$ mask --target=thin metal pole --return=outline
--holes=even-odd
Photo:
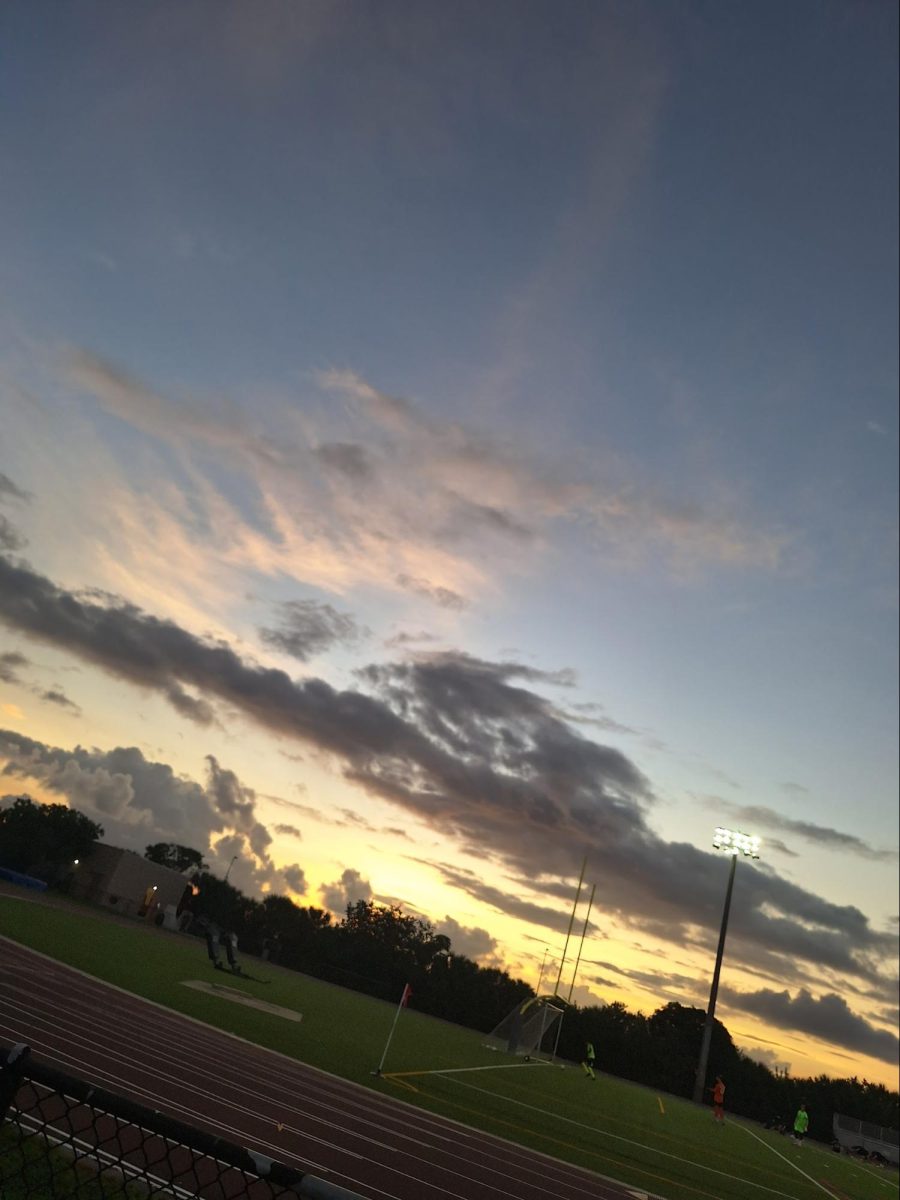
[[[577,908],[580,897],[586,866],[587,858],[585,857],[583,861],[575,899],[566,937],[564,948],[560,963],[556,984],[554,988],[554,996],[558,996],[560,983],[565,959]]]
[[[590,897],[577,957],[568,995],[567,1002],[571,1003],[571,999],[574,988],[580,962],[590,914],[592,908],[596,887],[593,883]]]
[[[732,859],[720,932],[715,966],[707,1012],[704,1024],[700,1056],[694,1086],[693,1099],[694,1103],[701,1103],[704,1095],[705,1082],[721,967],[724,949],[737,860],[737,852]]]

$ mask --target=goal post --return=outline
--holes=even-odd
[[[517,1004],[485,1039],[485,1044],[496,1050],[502,1050],[509,1054],[526,1057],[540,1057],[545,1054],[551,1061],[555,1056],[564,1009],[554,1002],[557,998],[552,996],[535,996]]]

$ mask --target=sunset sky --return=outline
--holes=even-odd
[[[107,841],[139,850],[160,839],[193,845],[248,893],[281,892],[339,914],[356,898],[399,904],[451,936],[454,949],[535,983],[554,984],[580,867],[597,891],[573,999],[650,1012],[671,1000],[705,1009],[729,867],[710,846],[717,824],[759,834],[763,857],[739,866],[717,1013],[742,1049],[771,1066],[898,1084],[897,551],[897,5],[887,0],[646,3],[398,0],[18,3],[3,5],[0,135],[0,795],[69,803],[102,824]]]

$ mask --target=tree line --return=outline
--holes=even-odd
[[[497,968],[484,967],[454,950],[448,937],[438,933],[428,921],[364,899],[350,904],[340,920],[318,907],[298,905],[286,896],[268,895],[258,901],[211,873],[198,850],[170,843],[147,846],[145,857],[180,871],[192,872],[197,893],[189,903],[199,932],[204,920],[236,934],[243,953],[262,955],[286,967],[389,1001],[396,1001],[409,983],[415,1009],[487,1034],[534,992],[530,985]],[[705,1011],[670,1001],[649,1015],[633,1012],[619,1002],[595,1006],[570,1005],[556,998],[564,1013],[557,1052],[563,1060],[579,1062],[589,1041],[594,1045],[600,1071],[679,1096],[691,1097],[701,1043]],[[900,1095],[863,1078],[796,1078],[768,1068],[737,1049],[725,1025],[715,1019],[709,1055],[709,1080],[719,1075],[725,1080],[727,1110],[773,1126],[790,1123],[802,1102],[810,1113],[810,1137],[831,1142],[834,1112],[893,1129],[900,1127]],[[22,796],[0,813],[0,864],[61,884],[73,859],[84,856],[103,829],[65,805],[38,805]]]

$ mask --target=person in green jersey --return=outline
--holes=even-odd
[[[793,1131],[793,1139],[801,1144],[808,1129],[809,1117],[805,1104],[801,1104],[794,1120]]]
[[[585,1059],[581,1064],[587,1078],[595,1079],[595,1075],[593,1070],[595,1059],[594,1047],[590,1041],[586,1045]]]

